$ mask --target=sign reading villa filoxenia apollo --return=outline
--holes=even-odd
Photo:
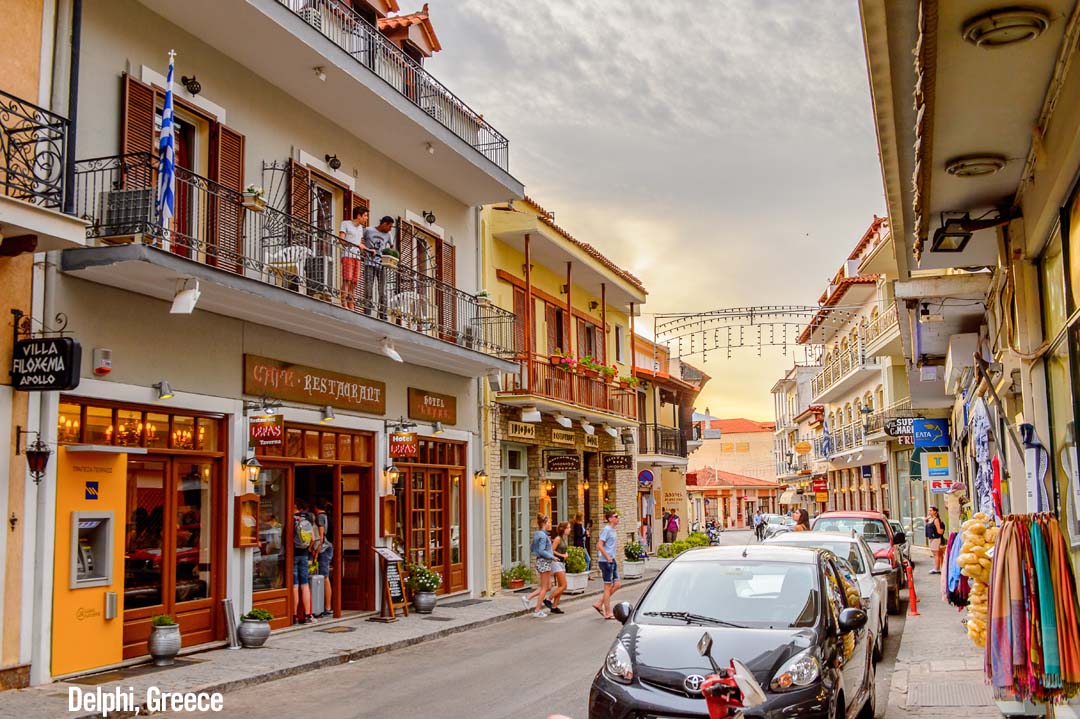
[[[382,382],[252,355],[244,354],[244,393],[249,395],[346,409],[373,414],[386,414],[386,385]]]
[[[21,391],[60,391],[75,389],[80,384],[81,346],[77,341],[69,337],[24,339],[16,342],[13,348],[12,364],[10,372],[13,389]]]

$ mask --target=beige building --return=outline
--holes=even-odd
[[[705,414],[695,414],[694,419],[702,443],[700,448],[690,457],[689,470],[694,472],[709,469],[758,480],[764,480],[775,487],[777,479],[774,442],[775,423],[742,418],[724,419],[712,417],[706,408]],[[760,497],[745,495],[722,506],[719,515],[729,526],[745,526],[748,517],[758,508],[769,512],[775,509],[772,492],[766,492]]]

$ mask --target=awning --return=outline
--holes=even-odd
[[[778,501],[779,504],[792,504],[796,503],[796,494],[795,490],[788,489],[784,491],[781,495]]]

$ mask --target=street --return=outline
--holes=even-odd
[[[543,719],[550,714],[564,714],[575,719],[586,718],[589,687],[617,630],[617,623],[603,621],[590,606],[591,600],[566,602],[564,616],[539,619],[523,617],[349,664],[247,688],[225,695],[225,710],[216,716],[241,719],[257,719],[287,716],[317,716],[321,719],[353,719],[430,716],[436,707],[440,716],[489,719]],[[904,624],[904,616],[891,616],[885,655],[877,670],[878,716],[884,716],[892,669]],[[734,545],[753,540],[748,531],[726,531],[721,543]],[[619,600],[635,602],[645,587],[639,584],[616,595]]]

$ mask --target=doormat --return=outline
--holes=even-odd
[[[426,616],[421,619],[428,621],[432,621],[445,622],[452,621],[452,617],[432,616]]]
[[[335,634],[340,633],[347,633],[356,631],[356,627],[346,626],[335,626],[329,628],[314,630],[318,632]]]
[[[466,607],[478,604],[488,603],[493,600],[475,599],[465,599],[446,603],[440,603],[440,606],[444,608],[457,608]]]
[[[949,683],[922,684],[909,686],[906,707],[950,707],[973,706],[989,706],[993,705],[991,690],[983,684],[957,682]]]
[[[70,683],[84,685],[98,685],[113,682],[122,682],[145,675],[176,668],[192,665],[206,661],[205,659],[177,658],[172,666],[157,666],[151,663],[101,673],[67,680]]]

